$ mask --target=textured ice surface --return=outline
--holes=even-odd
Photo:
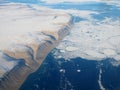
[[[90,17],[86,19],[88,20],[83,20],[79,22],[75,23],[74,27],[72,28],[71,32],[62,42],[57,48],[58,49],[61,51],[64,51],[64,53],[60,53],[56,51],[55,56],[58,57],[60,56],[67,59],[79,57],[85,58],[91,60],[89,59],[96,60],[102,60],[104,58],[113,58],[117,60],[120,60],[120,26],[120,20],[118,17],[117,19],[109,18],[106,17],[106,18],[100,21],[95,19],[91,17],[91,13],[84,15],[85,16],[83,17],[88,16]],[[71,12],[71,13],[76,14],[75,12]],[[81,15],[77,14],[77,15],[81,17]],[[97,12],[96,14],[98,14]]]

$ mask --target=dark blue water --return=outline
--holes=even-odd
[[[35,73],[31,74],[23,84],[20,90],[100,90],[99,83],[98,85],[99,74],[100,74],[99,72],[100,68],[101,68],[103,72],[101,76],[102,76],[102,83],[106,90],[120,90],[120,66],[116,67],[115,67],[110,63],[113,62],[117,62],[113,59],[106,59],[102,61],[100,61],[86,60],[81,58],[77,58],[71,59],[69,62],[67,59],[67,61],[62,58],[57,60],[53,57],[52,53],[50,53],[45,60],[42,65]],[[59,71],[61,70],[65,70],[63,72]],[[77,72],[77,70],[80,70],[80,72]]]
[[[102,67],[102,71],[103,69],[104,71],[102,75],[102,80],[104,87],[108,90],[120,90],[120,65],[116,67],[115,67],[110,63],[112,62],[116,62],[112,59],[108,59],[110,60],[106,60],[102,61],[103,65],[104,66],[100,66]]]

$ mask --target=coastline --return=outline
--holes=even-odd
[[[72,18],[71,16],[65,13],[58,12],[54,12],[54,10],[49,10],[51,11],[46,10],[46,13],[43,8],[43,12],[45,12],[41,14],[46,15],[47,15],[48,18],[49,14],[47,14],[50,12],[50,16],[54,16],[55,17],[61,17],[57,19],[59,20],[53,20],[49,21],[52,22],[55,27],[45,28],[43,27],[46,27],[46,22],[44,25],[41,30],[42,31],[32,31],[32,35],[28,36],[25,35],[27,34],[19,35],[20,39],[15,40],[15,43],[11,45],[11,44],[7,47],[3,49],[1,49],[1,52],[6,55],[6,56],[14,59],[20,61],[9,71],[5,72],[4,78],[3,76],[0,83],[1,84],[0,87],[1,90],[18,90],[21,85],[25,80],[29,74],[37,70],[40,66],[43,61],[49,52],[58,45],[63,38],[69,33],[70,28],[71,28],[73,23]],[[11,7],[16,9],[17,7],[18,9],[19,5],[11,5]],[[29,39],[27,40],[32,42],[26,42],[25,39]],[[42,37],[42,41],[37,40],[40,38],[41,39]],[[25,8],[29,10],[31,8]],[[32,12],[34,11],[30,12],[30,13],[34,13]],[[32,36],[36,36],[35,38]],[[21,4],[20,7],[22,7]],[[26,14],[27,16],[28,14],[28,13]],[[41,25],[41,24],[42,23],[38,24]],[[14,37],[11,38],[14,39]],[[16,20],[17,22],[17,17]],[[23,39],[20,38],[22,37]],[[19,28],[18,26],[17,28]],[[0,58],[2,58],[1,56]],[[12,7],[13,6],[15,7]],[[24,9],[24,6],[23,7]],[[19,13],[18,14],[19,16]],[[40,13],[39,14],[40,16]],[[59,27],[56,27],[57,26]]]

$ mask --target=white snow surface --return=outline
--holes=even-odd
[[[32,56],[29,55],[33,54],[30,48],[28,47],[31,47],[34,51],[35,54],[37,51],[37,47],[38,49],[40,45],[47,40],[50,40],[52,43],[52,39],[48,36],[46,34],[53,36],[56,40],[59,38],[60,30],[62,29],[70,23],[71,17],[69,14],[62,12],[57,11],[52,9],[41,7],[39,7],[39,9],[27,6],[28,5],[22,4],[8,3],[10,4],[6,4],[0,5],[0,78],[5,74],[11,70],[18,64],[18,60],[16,59],[30,59]],[[14,60],[9,60],[10,58],[10,57]],[[35,55],[34,57],[36,57]],[[10,55],[7,55],[8,54]]]
[[[18,36],[22,35],[29,32],[40,31],[42,32],[42,30],[50,32],[55,31],[57,32],[62,26],[63,25],[59,25],[59,23],[64,24],[64,23],[62,22],[70,20],[69,19],[69,15],[68,18],[64,17],[65,16],[64,13],[60,12],[54,12],[53,10],[42,7],[41,8],[40,6],[38,11],[28,7],[27,5],[17,4],[19,5],[15,4],[11,4],[7,5],[1,5],[0,8],[0,13],[1,11],[0,18],[0,49],[3,49],[7,47],[12,42],[14,42],[15,38],[18,39]],[[61,15],[59,18],[58,15],[61,14]],[[13,39],[14,36],[14,41]]]

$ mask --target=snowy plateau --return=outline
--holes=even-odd
[[[43,7],[39,7],[39,9],[37,9],[33,7],[32,8],[26,5],[22,4],[19,4],[12,3],[8,4],[0,5],[0,13],[1,11],[0,18],[0,67],[1,89],[8,90],[17,90],[23,82],[28,75],[36,70],[40,65],[46,56],[62,39],[68,33],[72,23],[72,18],[70,15],[63,12],[54,11],[54,10]]]

